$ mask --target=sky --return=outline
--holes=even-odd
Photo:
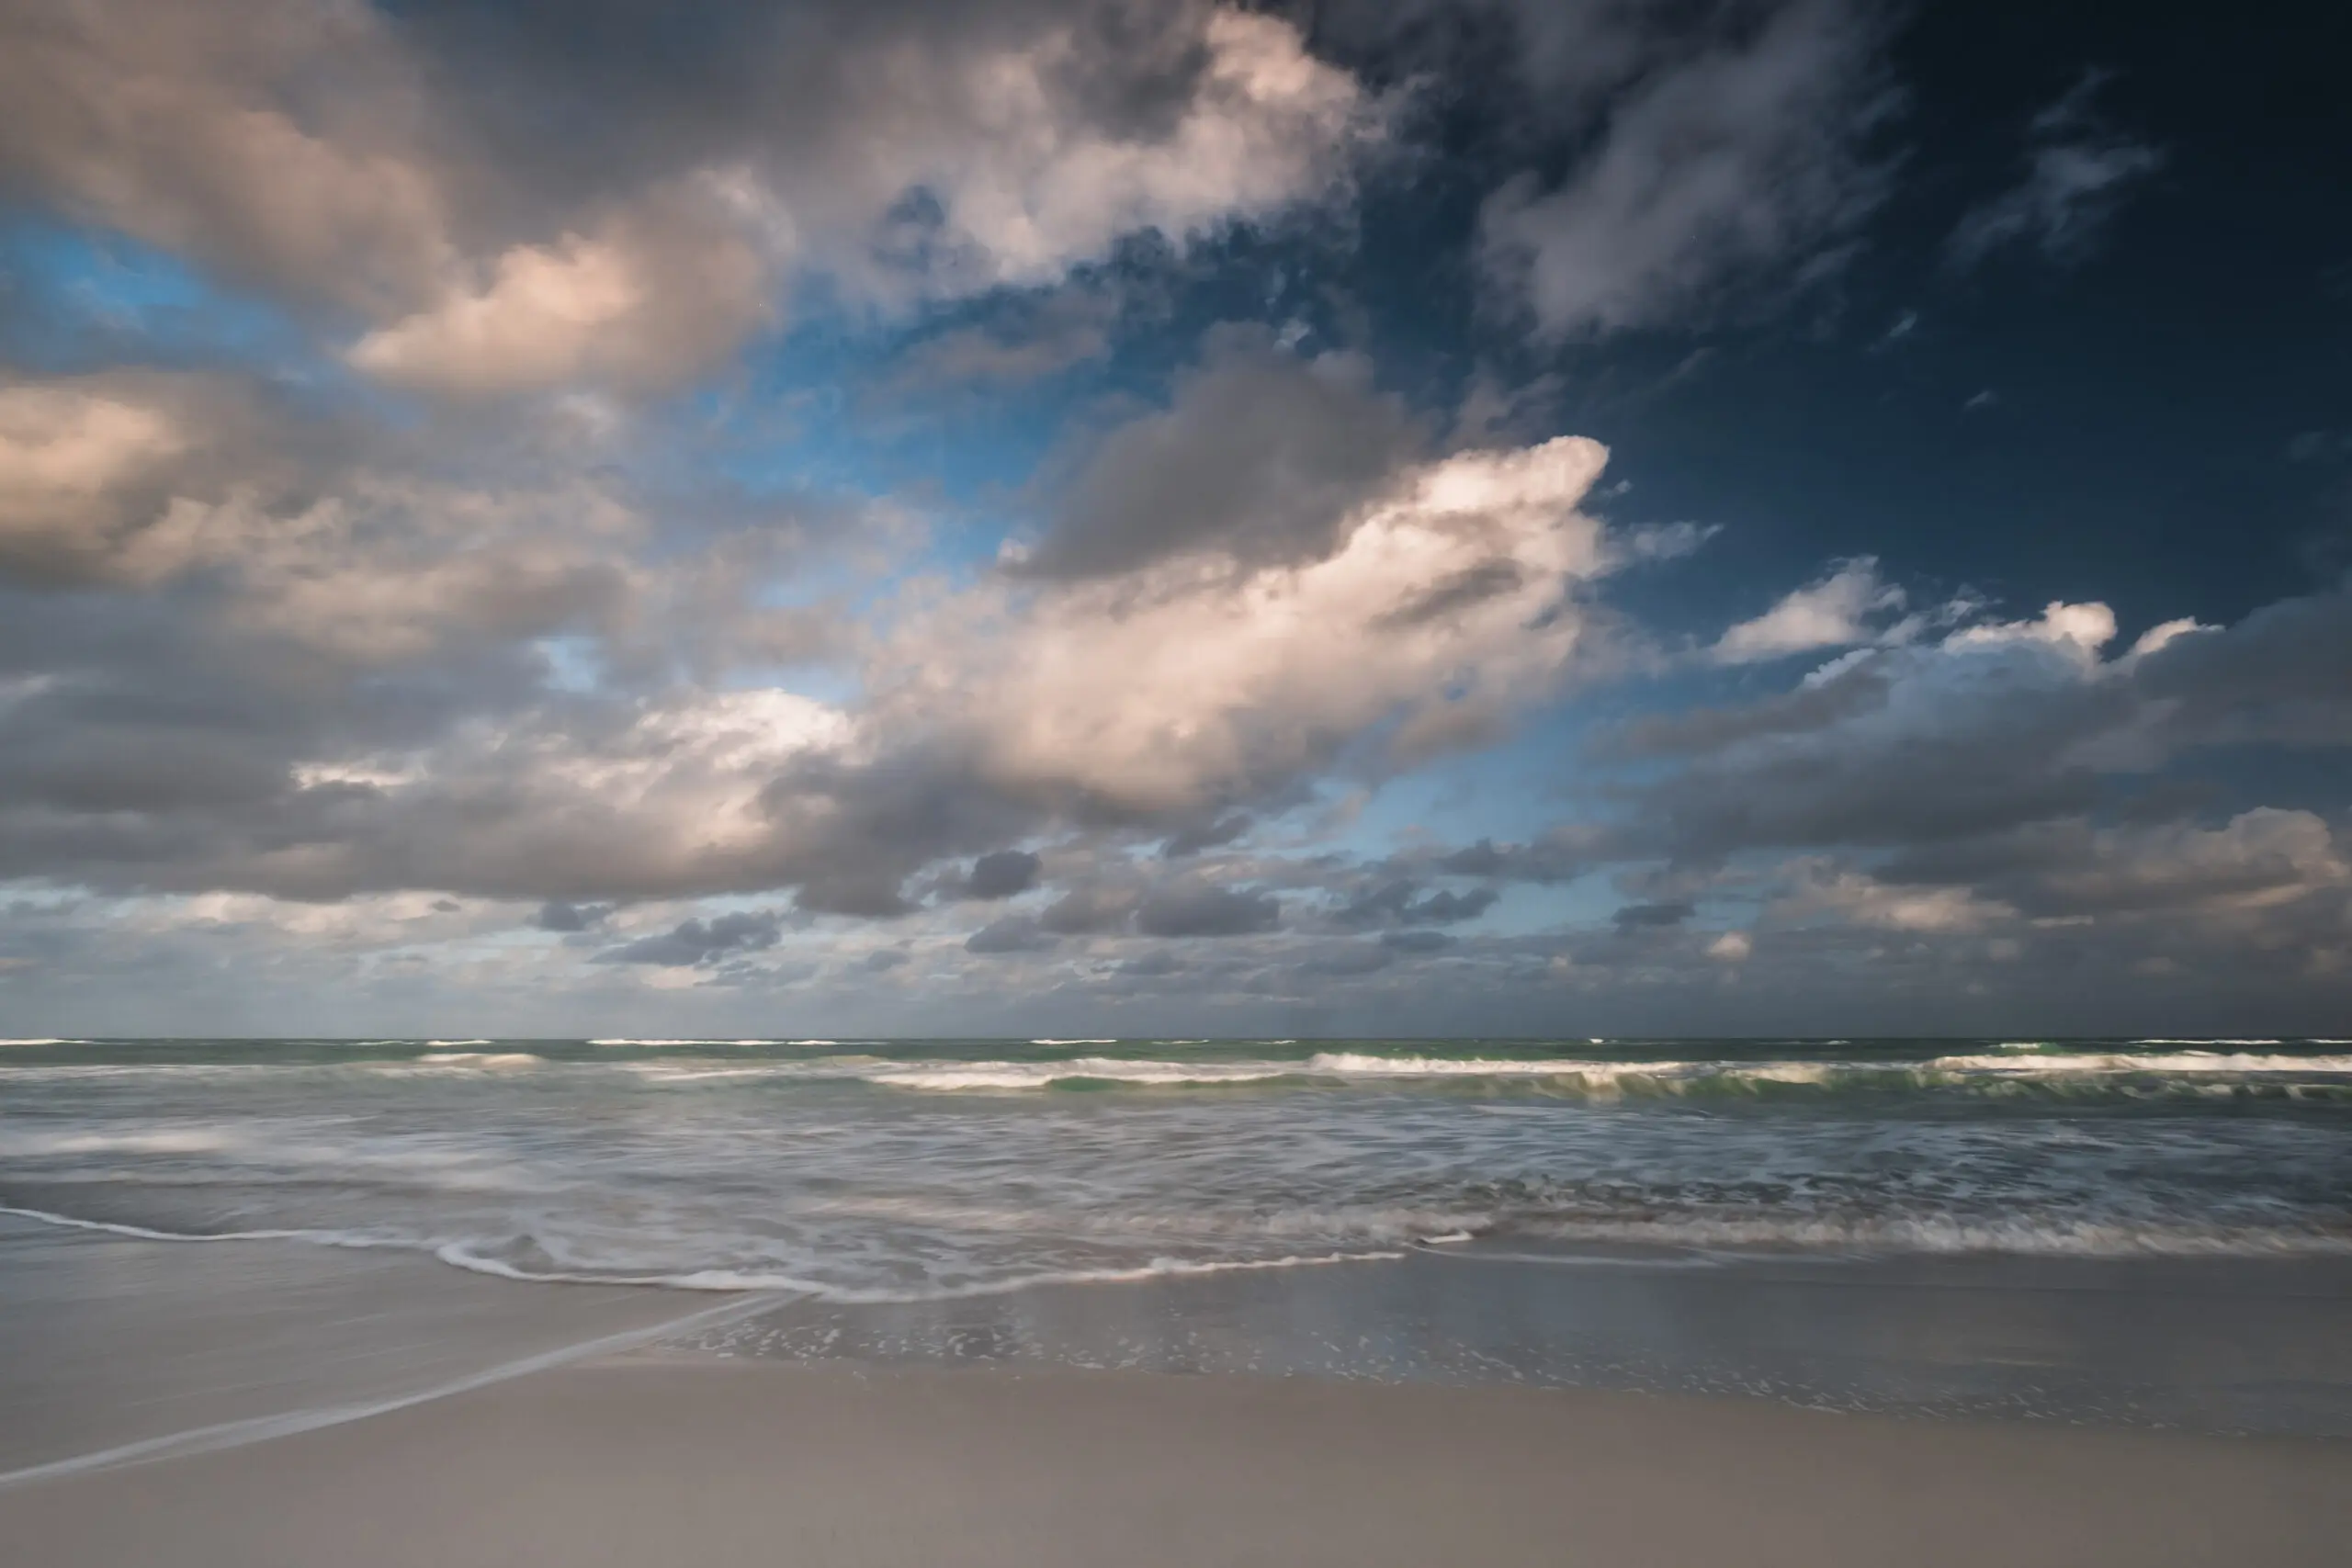
[[[0,1],[0,1034],[856,1035],[2352,1034],[2352,113],[2341,8],[1801,0],[212,0]]]

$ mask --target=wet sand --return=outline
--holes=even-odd
[[[887,1370],[645,1352],[582,1362],[300,1437],[0,1491],[0,1555],[12,1564],[346,1565],[350,1568],[489,1563],[915,1565],[1242,1564],[2334,1564],[2352,1529],[2352,1444],[1834,1415],[1751,1402],[1657,1395],[1116,1372]]]
[[[1781,1328],[1807,1322],[1798,1348],[1927,1310],[1895,1305],[1887,1281],[1835,1286],[1677,1273],[1635,1295],[1627,1273],[1415,1265],[1223,1276],[1158,1288],[1079,1287],[874,1310],[651,1290],[511,1284],[412,1256],[267,1243],[164,1244],[0,1224],[0,1562],[17,1568],[616,1564],[971,1565],[1380,1564],[2275,1564],[2339,1562],[2352,1532],[2352,1439],[2306,1436],[2231,1437],[2036,1421],[1902,1418],[1686,1393],[1453,1384],[1432,1348],[1542,1344],[1531,1327],[1623,1340],[1621,1320],[1669,1312],[1671,1333],[1714,1341],[1746,1322],[1743,1359],[1770,1359]],[[2073,1354],[2089,1327],[2195,1308],[2129,1366],[2166,1369],[2199,1342],[2229,1376],[2286,1377],[2333,1399],[2342,1340],[2321,1326],[2334,1276],[2281,1275],[2259,1295],[2154,1297],[2142,1270],[2127,1291],[2007,1293],[1934,1292],[1928,1340],[1956,1360]],[[1373,1332],[1382,1323],[1415,1325],[1419,1359]],[[2236,1338],[2288,1341],[2253,1366]],[[1233,1371],[1240,1354],[1270,1358],[1256,1376]]]
[[[467,1274],[412,1253],[324,1248],[273,1242],[173,1243],[139,1241],[0,1216],[0,1475],[218,1426],[415,1395],[534,1356],[673,1321],[712,1302],[664,1292],[598,1287],[550,1290]]]

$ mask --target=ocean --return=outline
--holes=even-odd
[[[18,1040],[0,1046],[0,1207],[20,1220],[131,1237],[409,1252],[508,1280],[776,1293],[777,1309],[696,1338],[711,1354],[1058,1361],[1083,1365],[1719,1389],[1866,1408],[1974,1411],[2352,1433],[2352,1356],[2342,1311],[2352,1277],[2352,1043],[2318,1040]]]

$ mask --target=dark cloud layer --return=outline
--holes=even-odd
[[[1052,525],[1022,570],[1046,576],[1093,576],[1126,570],[1159,556],[1212,549],[1249,564],[1314,558],[1329,550],[1346,516],[1385,486],[1419,443],[1419,432],[1400,403],[1372,388],[1370,364],[1351,355],[1303,359],[1276,349],[1261,332],[1221,329],[1211,335],[1201,366],[1179,377],[1170,409],[1121,425],[1098,442],[1057,500]]]

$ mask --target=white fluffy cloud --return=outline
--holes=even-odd
[[[1141,32],[1119,6],[1091,4],[886,16],[846,4],[764,17],[737,30],[761,89],[717,116],[681,81],[644,124],[612,127],[615,169],[550,180],[529,161],[579,156],[485,135],[448,33],[420,18],[327,0],[85,0],[0,15],[0,96],[11,105],[0,178],[54,206],[304,300],[359,315],[352,363],[410,388],[477,396],[583,382],[634,391],[712,364],[768,315],[798,276],[820,271],[871,305],[1051,283],[1130,233],[1156,229],[1179,242],[1322,196],[1345,178],[1354,149],[1380,132],[1380,111],[1349,73],[1315,59],[1289,21],[1229,7],[1190,4],[1158,14]],[[572,115],[610,116],[594,74],[540,85]],[[1098,84],[1107,71],[1150,78]],[[652,7],[635,25],[666,26]]]
[[[0,387],[0,528],[14,543],[52,539],[70,543],[109,496],[187,450],[191,436],[169,409],[86,384]]]
[[[1889,931],[1922,933],[1968,933],[2015,915],[2014,908],[1982,897],[1967,887],[1892,886],[1861,873],[1809,862],[1796,868],[1795,886],[1766,907],[1766,923],[1775,925],[1823,920]]]
[[[1776,658],[1790,653],[1863,643],[1882,634],[1869,623],[1872,615],[1902,608],[1905,597],[1901,590],[1880,580],[1874,558],[1865,558],[1848,562],[1819,581],[1787,594],[1763,615],[1729,627],[1715,643],[1712,655],[1720,662],[1743,663]]]
[[[1087,64],[1073,29],[1058,27],[1023,47],[944,62],[945,79],[934,83],[944,112],[906,145],[876,147],[867,153],[887,168],[874,194],[889,201],[916,187],[931,192],[943,208],[948,247],[965,254],[947,278],[963,287],[1049,282],[1080,261],[1099,258],[1119,235],[1151,229],[1182,241],[1232,219],[1261,216],[1327,189],[1341,174],[1351,143],[1377,130],[1373,107],[1351,74],[1310,56],[1297,29],[1284,19],[1220,6],[1205,12],[1198,35],[1206,63],[1173,121],[1148,138],[1118,134],[1073,117],[1061,85]]]
[[[1424,464],[1345,522],[1340,544],[1322,558],[1238,573],[1229,562],[1178,558],[1107,581],[1033,589],[992,588],[943,608],[896,651],[880,711],[925,726],[948,722],[973,737],[986,774],[1018,793],[1072,794],[1136,813],[1170,812],[1291,778],[1379,727],[1394,724],[1393,747],[1412,755],[1487,733],[1513,709],[1551,692],[1590,637],[1571,590],[1608,568],[1600,525],[1576,509],[1606,460],[1598,444],[1569,436],[1519,451],[1470,451]]]
[[[519,245],[495,257],[478,288],[456,288],[430,306],[365,336],[349,351],[353,365],[390,381],[448,394],[503,394],[580,381],[637,390],[662,387],[716,360],[768,312],[769,264],[707,192],[666,192],[605,223],[594,236],[574,232],[549,245]]]

